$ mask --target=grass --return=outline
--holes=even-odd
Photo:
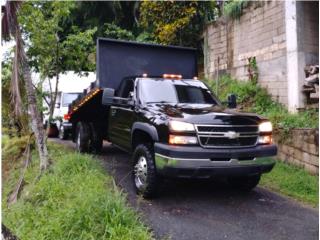
[[[116,187],[111,177],[106,175],[96,160],[90,156],[72,152],[60,146],[49,144],[50,155],[54,165],[37,182],[35,179],[38,173],[39,165],[37,156],[33,153],[33,158],[31,166],[29,167],[25,177],[26,186],[24,188],[18,201],[9,207],[7,206],[6,199],[9,193],[13,188],[16,183],[19,176],[19,169],[13,168],[9,176],[3,184],[2,215],[4,224],[21,239],[129,239],[152,239],[152,235],[148,228],[142,223],[137,213],[126,204],[125,197]],[[4,147],[9,149],[8,145]]]
[[[262,175],[260,185],[269,189],[276,191],[305,203],[312,205],[314,207],[318,206],[319,198],[319,189],[318,176],[311,175],[303,169],[278,161],[277,162],[273,170],[269,173]]]
[[[232,93],[236,94],[237,98],[237,103],[241,107],[243,111],[252,112],[262,115],[269,118],[271,122],[272,121],[275,128],[280,128],[286,130],[293,128],[318,128],[319,120],[318,110],[307,110],[294,114],[289,113],[286,107],[272,99],[267,90],[249,81],[238,81],[232,78],[228,75],[222,75],[219,80],[218,96],[221,101],[226,101],[228,94]],[[205,81],[214,92],[216,91],[215,81],[209,81]]]

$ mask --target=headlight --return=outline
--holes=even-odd
[[[268,122],[263,122],[259,124],[259,132],[272,132],[272,126],[271,122],[267,121]]]
[[[192,136],[185,136],[173,135],[169,135],[169,144],[197,144],[197,142],[198,142],[196,137]]]
[[[169,128],[171,131],[178,132],[191,131],[195,131],[195,128],[193,124],[184,122],[176,121],[170,121],[169,124]]]

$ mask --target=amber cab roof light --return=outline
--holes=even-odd
[[[183,78],[182,77],[182,75],[174,74],[163,74],[163,78],[179,79]]]

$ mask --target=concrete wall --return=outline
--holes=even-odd
[[[222,19],[208,26],[206,33],[208,39],[207,44],[207,51],[205,63],[205,68],[207,76],[215,79],[218,69],[221,73],[227,72],[240,79],[248,79],[247,65],[249,57],[256,57],[259,70],[259,84],[264,87],[268,88],[269,92],[274,98],[282,103],[287,104],[286,58],[286,40],[284,10],[284,2],[280,1],[274,1],[272,2],[260,2],[252,3],[250,7],[246,9],[244,13],[239,20],[230,20]]]
[[[275,134],[275,142],[277,142],[278,148],[278,153],[277,158],[285,162],[301,167],[305,169],[312,174],[319,174],[319,133],[317,129],[292,129],[290,133],[286,140],[281,139],[280,135]]]
[[[274,99],[288,106],[289,110],[293,112],[300,108],[304,107],[304,97],[301,91],[305,76],[304,71],[305,65],[318,63],[319,43],[319,2],[296,1],[290,0],[286,1],[278,1],[252,2],[250,6],[244,10],[244,14],[237,20],[222,18],[208,26],[204,32],[204,39],[205,73],[208,78],[217,78],[218,73],[229,73],[236,78],[245,80],[248,79],[247,65],[249,57],[256,57],[259,73],[259,78],[258,83],[267,89]]]

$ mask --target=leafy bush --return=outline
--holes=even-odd
[[[151,234],[145,226],[140,222],[139,218],[135,212],[127,206],[124,196],[117,188],[110,177],[105,175],[101,167],[91,156],[68,152],[60,146],[54,146],[50,145],[50,150],[51,159],[55,159],[53,166],[46,174],[41,177],[39,181],[34,181],[38,171],[38,165],[33,158],[32,165],[28,170],[25,179],[27,185],[23,191],[19,200],[8,208],[5,199],[3,199],[3,222],[21,239],[138,239],[152,239]],[[8,195],[10,183],[17,181],[12,178],[9,183],[5,183],[4,196]]]
[[[239,105],[244,111],[253,112],[260,114],[269,118],[273,123],[276,128],[282,128],[286,129],[295,128],[318,128],[318,110],[307,110],[294,114],[289,113],[286,107],[272,99],[267,90],[249,81],[238,81],[232,78],[228,75],[223,75],[219,80],[218,97],[222,100],[227,99],[228,94],[233,93],[237,95],[237,101]],[[214,81],[210,81],[206,80],[206,82],[212,90],[216,89]]]

